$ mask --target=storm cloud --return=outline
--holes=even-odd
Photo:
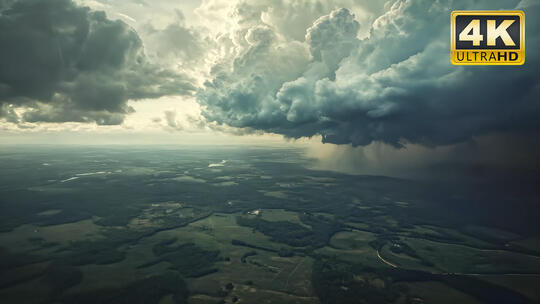
[[[372,24],[360,24],[350,10],[342,8],[320,17],[307,28],[303,41],[287,38],[293,36],[261,16],[254,7],[237,10],[238,19],[243,20],[228,39],[236,48],[231,57],[225,58],[214,67],[212,77],[196,94],[207,120],[240,128],[252,128],[296,138],[321,135],[323,142],[364,146],[374,142],[380,142],[399,147],[406,143],[434,146],[464,142],[474,137],[500,133],[514,133],[537,136],[540,126],[539,80],[540,56],[536,50],[540,49],[540,3],[509,1],[445,1],[405,0],[392,2]],[[521,9],[525,11],[527,23],[526,50],[526,63],[522,66],[502,66],[466,67],[452,66],[449,57],[449,17],[453,9],[487,9]],[[358,38],[356,33],[364,26],[370,26],[367,38]]]
[[[136,32],[123,22],[110,20],[103,11],[94,11],[77,5],[69,0],[18,0],[16,1],[0,1],[0,75],[0,115],[10,121],[18,120],[30,122],[95,122],[99,124],[121,124],[126,114],[134,111],[127,104],[127,100],[133,100],[171,95],[191,94],[194,88],[188,77],[148,62],[144,52],[143,45]],[[25,110],[18,116],[13,109],[20,106]]]

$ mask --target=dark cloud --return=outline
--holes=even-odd
[[[247,127],[281,134],[295,138],[322,134],[323,142],[364,146],[377,141],[400,147],[405,142],[431,146],[446,145],[467,141],[473,137],[497,133],[515,133],[538,136],[540,128],[540,104],[537,99],[540,94],[540,56],[537,51],[540,47],[540,4],[531,2],[518,7],[525,11],[527,23],[526,64],[522,66],[483,66],[467,67],[451,66],[449,58],[449,13],[455,9],[515,9],[520,1],[443,1],[409,0],[394,2],[373,24],[368,38],[359,41],[354,34],[358,25],[348,10],[342,9],[320,18],[308,29],[304,44],[309,50],[311,61],[304,66],[278,70],[265,66],[264,62],[280,63],[280,59],[267,51],[277,44],[266,38],[268,43],[256,50],[252,43],[249,49],[236,57],[232,71],[216,70],[212,81],[207,82],[197,95],[200,102],[205,106],[203,114],[208,120],[237,127]],[[265,27],[268,33],[264,37],[280,36],[271,28]],[[262,27],[259,23],[244,32]],[[291,51],[283,48],[284,54]]]
[[[20,119],[31,122],[43,121],[54,122],[74,121],[85,122],[96,122],[100,124],[118,124],[122,122],[125,115],[133,111],[127,105],[127,101],[176,94],[189,94],[194,88],[187,77],[159,67],[147,62],[141,41],[136,32],[120,21],[109,20],[103,12],[90,10],[75,4],[70,0],[20,0],[0,2],[0,40],[2,44],[0,51],[0,102],[3,106],[8,105],[29,107]]]

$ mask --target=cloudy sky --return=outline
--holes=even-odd
[[[540,127],[540,2],[532,0],[389,0],[175,0],[0,0],[0,142],[5,143],[55,143],[198,144],[223,143],[289,145],[307,147],[309,156],[322,159],[321,167],[363,173],[388,174],[398,171],[402,173],[416,167],[447,168],[455,164],[524,167],[537,163]],[[449,28],[450,12],[457,9],[521,9],[526,15],[526,62],[524,66],[459,67],[450,65]]]

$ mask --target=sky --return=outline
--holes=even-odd
[[[458,168],[486,167],[513,170],[537,168],[540,124],[540,2],[531,0],[388,0],[252,0],[0,0],[0,143],[7,144],[226,144],[294,146],[305,148],[307,156],[319,160],[319,167],[354,173],[405,176],[423,172],[448,172]],[[467,9],[521,9],[526,15],[526,63],[522,66],[453,66],[450,62],[450,11]]]

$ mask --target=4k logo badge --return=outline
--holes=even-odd
[[[523,11],[453,11],[451,14],[451,62],[455,65],[522,65],[525,61],[525,17]]]

